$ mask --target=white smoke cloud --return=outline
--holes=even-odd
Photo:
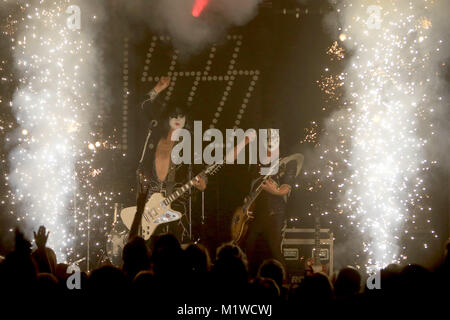
[[[196,0],[155,0],[150,3],[142,0],[124,3],[126,12],[130,19],[137,19],[145,22],[153,30],[162,34],[168,34],[172,39],[174,47],[180,51],[181,55],[185,56],[196,52],[205,46],[219,40],[229,27],[242,25],[250,21],[256,14],[261,0],[248,0],[244,1],[234,0],[210,0],[198,19],[192,16],[192,10]]]

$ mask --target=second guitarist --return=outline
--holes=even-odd
[[[263,259],[272,258],[277,260],[284,264],[284,261],[281,250],[282,230],[284,226],[286,218],[287,199],[295,182],[296,175],[298,174],[298,168],[299,165],[297,161],[293,160],[287,163],[282,176],[275,176],[264,181],[261,186],[262,191],[254,202],[253,211],[254,220],[249,223],[247,238],[244,245],[243,245],[247,254],[256,265],[250,265],[250,271],[254,272]],[[252,183],[251,189],[256,187],[261,183],[259,173],[256,173],[257,177]],[[261,248],[259,245],[261,239],[266,244]]]

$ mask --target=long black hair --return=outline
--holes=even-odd
[[[180,116],[185,116],[185,124],[184,129],[191,130],[190,115],[190,104],[185,101],[177,99],[177,100],[170,101],[164,106],[160,116],[160,120],[158,126],[156,134],[157,141],[162,138],[166,137],[168,135],[170,128],[169,122],[171,118],[174,118]]]

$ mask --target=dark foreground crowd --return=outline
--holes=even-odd
[[[122,269],[107,264],[89,273],[81,272],[78,279],[72,273],[67,273],[68,264],[57,263],[54,251],[46,246],[47,236],[42,226],[35,236],[37,249],[31,251],[31,243],[17,230],[15,250],[6,256],[0,264],[0,289],[6,299],[24,302],[23,307],[37,301],[42,306],[54,305],[65,306],[70,302],[69,310],[86,306],[97,312],[129,312],[145,313],[145,319],[190,318],[179,314],[189,306],[212,305],[269,305],[273,306],[271,318],[295,319],[308,313],[319,318],[340,313],[353,318],[368,318],[379,312],[395,312],[404,316],[420,310],[446,310],[449,296],[449,272],[450,264],[447,245],[445,256],[441,265],[432,271],[418,265],[401,266],[392,264],[380,272],[380,289],[369,290],[357,269],[350,267],[343,268],[333,275],[331,279],[321,272],[308,276],[298,285],[287,285],[283,265],[275,260],[268,260],[262,263],[255,278],[249,278],[246,256],[238,246],[225,244],[218,248],[213,263],[208,252],[202,245],[192,244],[183,249],[177,239],[171,235],[159,236],[149,250],[143,238],[135,237],[128,242],[124,248]],[[268,318],[261,315],[216,315],[208,318]],[[196,315],[195,319],[203,319],[205,315]],[[3,309],[13,306],[5,303]]]

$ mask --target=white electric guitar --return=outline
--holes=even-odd
[[[158,225],[178,220],[182,218],[182,213],[171,209],[171,203],[177,199],[191,188],[199,177],[203,177],[215,174],[224,164],[214,164],[209,166],[199,174],[181,187],[165,198],[162,193],[154,193],[146,203],[142,217],[142,230],[141,235],[146,241],[152,235]],[[124,225],[130,230],[136,213],[136,206],[123,209],[120,214]]]
[[[141,222],[142,230],[141,235],[146,241],[150,238],[158,225],[180,220],[182,216],[182,213],[171,209],[171,203],[177,199],[191,188],[196,180],[201,177],[214,174],[222,167],[225,162],[229,163],[229,161],[233,162],[237,155],[248,143],[256,138],[256,134],[252,134],[249,138],[239,144],[232,150],[232,154],[227,155],[225,159],[222,163],[214,164],[210,165],[199,174],[170,195],[166,197],[161,193],[154,193],[147,202],[144,209]],[[120,214],[122,220],[125,226],[130,230],[136,213],[136,206],[123,209]]]

